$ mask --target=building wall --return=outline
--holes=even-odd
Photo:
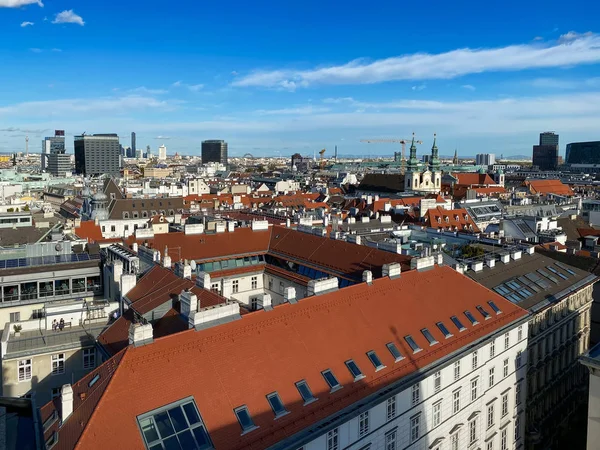
[[[210,189],[206,183],[201,179],[189,179],[188,182],[188,188],[189,194],[199,195],[208,194],[210,193]]]
[[[145,228],[148,223],[149,217],[143,217],[136,219],[108,220],[103,220],[99,222],[103,238],[116,238],[129,236],[133,234],[137,228]]]
[[[592,449],[596,447],[600,441],[600,428],[598,424],[600,420],[600,371],[594,367],[594,369],[590,368],[591,374],[589,378],[589,398],[588,415],[587,438],[587,449]]]
[[[493,441],[493,449],[501,449],[502,430],[506,430],[506,449],[518,449],[524,440],[525,384],[524,379],[526,372],[527,324],[522,324],[520,333],[518,327],[513,327],[509,332],[509,347],[504,347],[504,333],[497,334],[475,348],[464,349],[455,357],[416,376],[413,381],[408,379],[406,386],[400,393],[380,397],[380,402],[367,410],[369,418],[369,431],[364,437],[359,436],[359,416],[352,417],[337,428],[339,442],[338,449],[357,450],[367,448],[372,450],[392,448],[386,446],[386,435],[396,431],[396,449],[451,449],[452,435],[458,435],[458,449],[486,449],[489,441]],[[304,446],[304,450],[328,450],[328,431]],[[419,416],[419,439],[411,440],[411,420]],[[396,398],[396,418],[388,418],[387,407],[389,398]],[[434,425],[434,405],[440,404],[441,420],[438,425]],[[454,392],[458,392],[461,407],[457,413],[453,411]],[[475,421],[475,441],[470,440],[470,421]],[[413,404],[413,389],[415,385],[419,385],[419,399]],[[435,375],[438,370],[441,377],[441,387],[436,392]],[[493,423],[488,427],[488,408],[493,405]],[[477,395],[472,399],[472,380],[477,380]],[[489,386],[489,370],[494,367],[494,384]],[[495,356],[490,359],[490,344],[493,339],[495,348]],[[507,411],[503,416],[502,405],[504,395],[507,399]],[[459,377],[455,379],[455,364],[458,360],[460,367]],[[475,349],[477,353],[477,367],[473,367],[473,355]],[[508,374],[504,376],[504,360],[508,360]],[[520,389],[520,403],[517,403],[516,389]],[[515,367],[520,352],[521,367]]]

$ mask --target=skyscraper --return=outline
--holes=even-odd
[[[137,133],[133,132],[131,134],[131,146],[134,156],[136,152],[136,134]]]
[[[496,163],[495,154],[477,154],[476,157],[476,165],[483,165],[488,166],[493,165]]]
[[[540,170],[547,171],[554,171],[558,169],[559,136],[559,135],[553,132],[544,132],[540,134],[539,141],[539,145],[533,145],[533,156],[532,160],[534,166],[538,166]]]
[[[223,140],[206,140],[202,142],[201,153],[202,151],[202,162],[205,163],[212,162],[216,162],[221,163],[227,165],[228,161],[228,144]]]
[[[559,144],[559,135],[553,132],[541,132],[540,135],[539,140],[539,144],[540,146],[545,145],[553,145],[558,146]]]
[[[75,161],[76,172],[87,176],[108,174],[114,176],[120,176],[120,149],[119,138],[117,134],[96,134],[92,135],[74,136]]]
[[[41,166],[42,170],[46,170],[48,165],[48,159],[50,154],[54,153],[65,154],[65,135],[64,130],[55,130],[55,134],[54,137],[47,137],[43,140],[42,145],[41,162]]]

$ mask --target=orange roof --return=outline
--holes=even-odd
[[[80,226],[74,229],[75,233],[79,238],[83,239],[87,239],[88,243],[92,243],[103,239],[101,230],[100,226],[96,224],[94,220],[88,221],[81,221]]]
[[[451,175],[458,179],[456,185],[478,186],[487,185],[492,185],[497,184],[488,174],[472,173],[452,173]]]
[[[151,344],[137,347],[129,346],[73,386],[74,408],[72,415],[60,425],[59,420],[45,431],[46,440],[56,430],[59,434],[57,449],[85,448],[93,450],[111,448],[144,449],[144,442],[135,417],[190,396],[194,398],[215,448],[254,450],[266,448],[339,413],[342,408],[359,408],[364,399],[402,379],[476,343],[483,338],[526,319],[528,312],[448,267],[437,267],[424,272],[411,271],[394,280],[386,278],[376,280],[370,285],[363,283],[330,293],[246,315],[242,319],[199,331],[193,329],[154,340]],[[258,428],[242,435],[233,409],[245,404]],[[275,390],[290,413],[275,420],[265,396]],[[294,384],[305,379],[318,400],[305,406]],[[330,368],[344,388],[332,393],[320,373]],[[357,383],[344,365],[351,357],[366,376]],[[59,398],[41,408],[41,420],[45,422],[60,405]],[[377,372],[365,354],[371,350],[375,350],[385,367]],[[396,362],[385,346],[390,342],[395,342],[405,358]],[[411,354],[403,338],[410,334],[423,351]],[[446,339],[435,325],[439,320],[452,330],[455,336]],[[426,327],[440,343],[432,348],[420,331]],[[461,317],[466,330],[459,333],[449,319],[454,315]],[[466,309],[481,320],[474,326],[462,315]],[[482,305],[491,315],[490,320],[482,320],[476,305]],[[486,303],[494,301],[503,312],[497,316]],[[95,374],[101,374],[98,383],[88,386]],[[301,443],[289,442],[289,447],[300,447]]]
[[[543,195],[552,194],[564,196],[573,196],[574,194],[572,189],[568,186],[563,184],[560,180],[556,179],[550,180],[526,180],[525,185],[529,187],[531,193],[534,194]]]
[[[436,207],[438,208],[428,210],[425,215],[427,224],[431,228],[455,231],[479,232],[480,231],[470,215],[467,212],[464,208],[449,210],[444,209],[441,207]]]

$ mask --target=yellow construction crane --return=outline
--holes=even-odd
[[[325,163],[324,156],[323,156],[326,151],[326,149],[323,149],[319,151],[320,159],[320,165],[319,163],[320,170],[323,170]]]
[[[361,139],[360,142],[369,143],[399,143],[402,145],[401,162],[401,173],[404,174],[405,170],[406,162],[405,147],[407,143],[411,143],[414,136],[410,139]],[[414,143],[417,144],[423,144],[422,140],[415,140]]]

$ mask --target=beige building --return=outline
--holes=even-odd
[[[600,422],[600,344],[597,344],[581,357],[580,361],[589,371],[588,413],[587,428],[587,449],[592,450],[597,448],[600,441],[600,428],[598,425]]]
[[[149,178],[166,178],[171,176],[173,171],[169,168],[147,167],[146,166],[143,170],[144,177]]]

